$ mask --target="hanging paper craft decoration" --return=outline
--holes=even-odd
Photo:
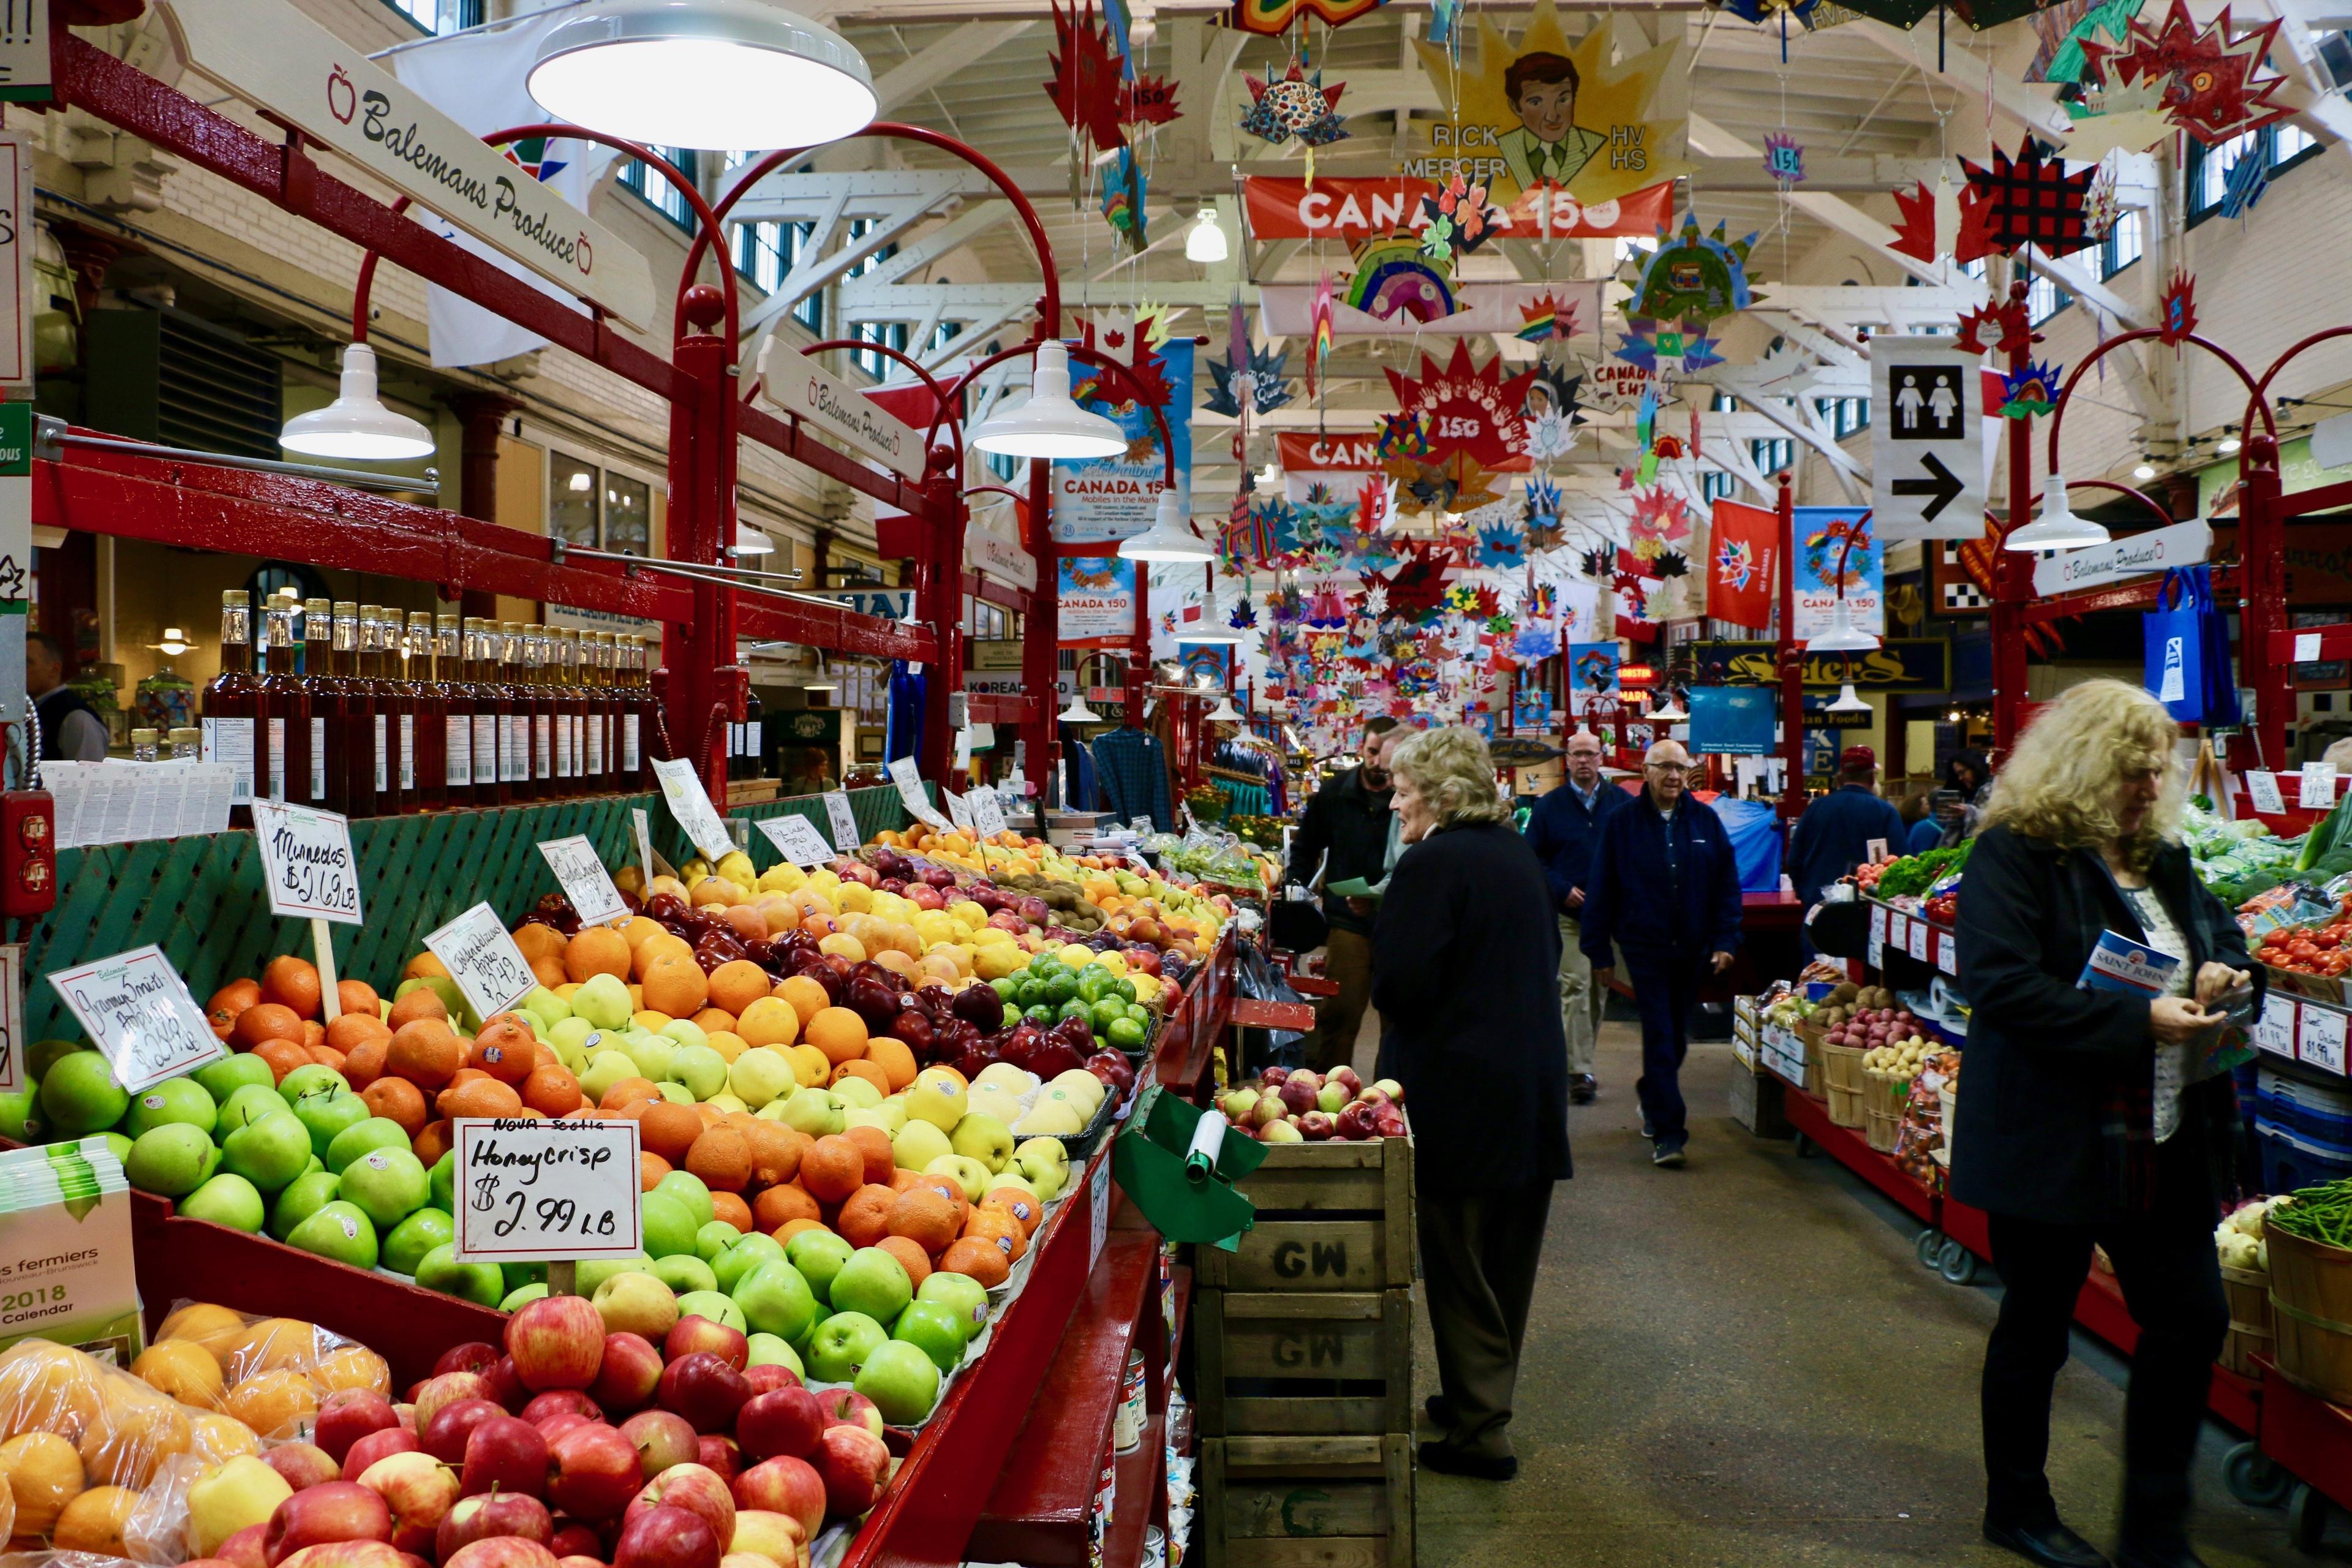
[[[1508,521],[1499,521],[1477,529],[1476,563],[1480,568],[1501,569],[1515,569],[1523,563],[1526,545],[1524,534],[1517,524]]]
[[[1106,179],[1099,206],[1106,219],[1131,252],[1139,252],[1148,247],[1148,221],[1144,176],[1131,147],[1121,147],[1109,177]]]
[[[1343,139],[1349,135],[1335,108],[1345,83],[1322,88],[1319,69],[1306,74],[1294,59],[1286,77],[1268,80],[1244,74],[1254,102],[1240,121],[1241,129],[1278,147],[1295,137],[1309,149]]]
[[[1934,196],[1924,182],[1916,182],[1912,192],[1898,190],[1892,193],[1899,215],[1894,226],[1895,235],[1888,248],[1926,262],[1934,262],[1939,255]]]
[[[1764,297],[1751,293],[1744,265],[1757,237],[1752,233],[1737,241],[1727,241],[1725,225],[1719,222],[1711,235],[1702,234],[1696,215],[1686,215],[1677,237],[1664,240],[1644,264],[1627,313],[1633,316],[1707,320],[1733,313]]]
[[[2025,75],[2029,82],[2074,83],[2083,79],[2088,62],[2083,45],[2103,32],[2109,39],[2124,39],[2129,22],[2141,9],[2145,0],[2064,0],[2036,14],[2032,26],[2041,42]]]
[[[1500,210],[1487,203],[1486,186],[1471,184],[1458,174],[1450,178],[1438,193],[1423,199],[1425,223],[1421,248],[1426,256],[1452,260],[1476,249],[1494,235],[1504,217]]]
[[[2267,191],[2269,183],[2269,161],[2258,145],[2242,152],[2231,163],[2227,173],[2221,210],[2225,217],[2242,218]]]
[[[1055,0],[1054,16],[1058,52],[1049,53],[1049,66],[1055,77],[1044,86],[1066,125],[1100,150],[1108,151],[1127,144],[1120,120],[1128,99],[1119,50],[1110,37],[1108,27],[1097,20],[1092,0],[1066,13]]]
[[[2113,150],[2144,151],[2171,133],[2172,128],[2163,97],[2163,78],[2146,78],[2128,85],[2112,79],[2086,92],[2083,100],[2063,105],[2073,122],[2063,150],[2074,161],[2097,161]]]
[[[1538,475],[1530,479],[1526,492],[1524,531],[1528,549],[1532,552],[1556,546],[1561,542],[1563,531],[1560,525],[1561,492],[1547,475]]]
[[[1496,477],[1466,452],[1455,451],[1437,462],[1411,458],[1394,458],[1385,465],[1385,470],[1423,510],[1434,514],[1464,511],[1501,499],[1492,486]]]
[[[1424,420],[1417,414],[1381,415],[1382,426],[1374,445],[1376,453],[1384,462],[1428,457],[1432,450]]]
[[[1515,41],[1507,39],[1482,13],[1475,67],[1456,62],[1455,51],[1433,41],[1416,46],[1447,117],[1428,126],[1429,156],[1406,166],[1409,175],[1438,179],[1473,159],[1497,200],[1515,207],[1518,195],[1550,186],[1587,207],[1690,173],[1693,166],[1672,151],[1685,143],[1685,121],[1652,118],[1664,84],[1682,81],[1680,29],[1668,43],[1612,61],[1615,29],[1596,25],[1573,44],[1567,39],[1552,0],[1540,0],[1525,32]]]
[[[2121,211],[2116,175],[2113,168],[2103,163],[2096,172],[2085,196],[2084,214],[2085,230],[2094,241],[2104,240],[2113,229]]]
[[[2032,344],[2043,342],[2042,336],[2032,331],[2028,307],[2022,300],[2006,299],[1968,311],[1960,318],[1957,345],[1962,352],[1982,354],[1989,349],[2006,354],[2028,352]],[[1986,341],[1988,331],[1992,341]]]
[[[1210,363],[1213,387],[1202,405],[1207,411],[1238,418],[1245,412],[1263,414],[1288,404],[1291,396],[1285,378],[1287,350],[1277,353],[1250,346],[1246,331],[1231,340],[1225,362]]]
[[[1297,19],[1303,15],[1312,15],[1333,28],[1362,17],[1386,4],[1386,0],[1236,0],[1229,15],[1229,24],[1237,29],[1260,36],[1279,37],[1288,32]]]
[[[2135,18],[2128,24],[2129,37],[2115,49],[2086,40],[2083,49],[2090,67],[2101,72],[2111,68],[2126,87],[2145,80],[2163,81],[2162,100],[2170,122],[2210,147],[2287,116],[2293,109],[2272,100],[2284,78],[2263,68],[2282,23],[2275,18],[2232,38],[2230,7],[2224,6],[2208,27],[2200,28],[2182,0],[2172,0],[2162,24],[2151,29]]]
[[[2003,404],[2000,413],[2005,417],[2021,419],[2049,413],[2054,408],[2063,381],[2063,365],[2029,362],[2003,377]]]
[[[1775,131],[1765,135],[1764,172],[1783,186],[1802,183],[1806,177],[1803,163],[1803,147],[1792,137]]]
[[[1644,317],[1631,317],[1615,353],[1618,359],[1651,376],[1676,371],[1686,374],[1725,363],[1715,352],[1720,341],[1706,335],[1704,321],[1694,320],[1664,323]]]
[[[1307,395],[1310,401],[1317,397],[1321,376],[1326,369],[1333,346],[1333,289],[1329,273],[1319,275],[1313,305],[1311,342],[1307,370]]]
[[[1566,457],[1574,447],[1575,426],[1582,417],[1577,404],[1577,392],[1582,377],[1562,374],[1547,365],[1539,368],[1523,405],[1527,455],[1533,462],[1548,462]]]
[[[2198,321],[2194,294],[2194,277],[2182,270],[2175,270],[2159,298],[2158,342],[2176,347],[2185,342],[2196,331]]]
[[[1128,123],[1167,124],[1181,116],[1176,101],[1177,87],[1162,78],[1139,74],[1124,84],[1123,118]]]
[[[1449,361],[1443,367],[1424,353],[1417,379],[1389,367],[1383,368],[1402,413],[1419,417],[1436,455],[1465,453],[1486,468],[1523,472],[1528,466],[1521,410],[1535,373],[1532,368],[1508,376],[1499,353],[1482,366],[1474,363],[1466,340],[1456,340]]]
[[[1564,341],[1587,329],[1580,321],[1578,301],[1572,298],[1547,293],[1520,308],[1525,323],[1514,334],[1522,341],[1541,344]]]
[[[2030,243],[2046,256],[2064,256],[2091,244],[2084,209],[2094,169],[2069,175],[2061,158],[2045,158],[2040,145],[2028,134],[2015,157],[1996,147],[1990,169],[1963,158],[1962,165],[1984,205],[1984,234],[1992,247],[2007,255]]]
[[[1368,242],[1354,251],[1355,268],[1343,293],[1347,306],[1385,321],[1404,318],[1427,324],[1455,313],[1458,307],[1451,281],[1452,252],[1433,259],[1423,253],[1420,238],[1406,228]]]

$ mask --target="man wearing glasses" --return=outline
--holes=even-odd
[[[1597,1095],[1594,1048],[1603,994],[1592,983],[1591,964],[1580,947],[1582,912],[1596,837],[1611,814],[1633,803],[1632,795],[1601,777],[1601,741],[1581,728],[1566,741],[1566,781],[1536,801],[1526,831],[1528,843],[1541,861],[1556,908],[1562,944],[1559,975],[1559,994],[1567,1045],[1570,1095],[1574,1104],[1591,1103]]]
[[[1600,828],[1582,910],[1580,943],[1592,966],[1594,986],[1605,989],[1613,976],[1612,942],[1622,952],[1643,1025],[1643,1075],[1636,1086],[1656,1167],[1681,1167],[1689,1133],[1677,1076],[1687,1052],[1687,1022],[1702,981],[1727,969],[1739,942],[1742,907],[1736,858],[1727,832],[1715,812],[1688,797],[1689,756],[1681,744],[1668,740],[1653,745],[1644,757],[1644,788],[1631,805],[1613,813]]]

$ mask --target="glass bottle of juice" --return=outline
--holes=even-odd
[[[273,595],[264,605],[265,670],[261,679],[262,737],[268,763],[267,799],[306,804],[310,771],[310,702],[296,667],[295,600]]]
[[[613,695],[610,683],[613,634],[591,632],[583,636],[583,671],[585,692],[587,785],[592,794],[614,791],[614,753],[613,748]]]
[[[314,716],[324,721],[327,763],[327,809],[353,818],[369,815],[363,791],[354,791],[365,775],[356,773],[355,756],[364,741],[364,706],[354,707],[357,667],[358,606],[354,603],[313,599],[306,605],[306,655],[312,680]],[[324,632],[329,650],[321,655],[320,637]]]
[[[547,668],[554,724],[554,792],[560,796],[570,798],[582,793],[580,700],[576,682],[577,633],[562,627],[547,627],[544,632],[549,658]]]
[[[634,634],[629,637],[628,680],[623,710],[625,775],[631,781],[630,787],[647,791],[655,787],[650,762],[650,748],[658,731],[656,723],[647,638]]]
[[[249,802],[267,784],[255,735],[258,707],[258,681],[253,668],[250,595],[246,589],[223,592],[220,671],[204,689],[200,723],[202,761],[225,763],[237,770],[233,784],[231,822],[234,826],[251,826]]]
[[[402,752],[404,775],[408,781],[404,793],[404,809],[412,813],[446,805],[446,739],[442,719],[446,708],[446,690],[436,669],[437,647],[431,612],[411,611],[406,619],[405,688],[411,705]]]
[[[376,700],[378,715],[377,814],[390,816],[415,809],[415,731],[417,710],[414,688],[408,677],[404,613],[395,606],[376,606]]]
[[[335,704],[331,647],[335,625],[331,599],[321,597],[304,600],[302,653],[299,676],[310,700],[310,764],[299,803],[324,809],[337,809],[330,804],[337,793],[330,762],[329,730]]]
[[[495,635],[482,617],[466,617],[463,664],[466,701],[470,712],[472,731],[473,802],[478,807],[506,804],[507,787],[502,781],[501,754],[505,739],[502,707],[495,683]]]
[[[400,809],[400,792],[397,781],[397,733],[402,692],[396,681],[400,618],[397,612],[377,605],[362,605],[361,653],[357,683],[364,692],[369,707],[367,735],[369,749],[367,782],[376,815],[394,815]]]
[[[535,623],[514,627],[520,652],[520,685],[527,699],[530,716],[530,799],[549,799],[557,794],[554,769],[554,736],[555,714],[548,643],[544,627]]]
[[[436,676],[442,698],[444,779],[443,804],[454,807],[474,805],[472,694],[466,677],[466,639],[461,617],[455,614],[436,614]]]

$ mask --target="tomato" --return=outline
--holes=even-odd
[[[2341,941],[2341,931],[2333,927],[2320,930],[2313,933],[2311,940],[2314,946],[2322,950],[2336,948]]]

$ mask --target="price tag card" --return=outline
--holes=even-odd
[[[97,1047],[110,1063],[116,1082],[131,1094],[227,1055],[182,978],[157,946],[151,945],[51,973],[47,976]],[[12,1042],[11,1056],[21,1050]]]
[[[280,917],[321,919],[341,923],[363,924],[361,890],[346,817],[332,813],[259,799],[253,803],[254,827],[271,911]]]
[[[862,837],[856,824],[853,808],[845,792],[830,791],[822,795],[830,824],[834,846],[841,854],[855,854],[862,843]]]
[[[5,1027],[6,1040],[0,1047],[0,1092],[15,1092],[27,1086],[23,997],[25,943],[0,944],[0,1027]]]
[[[1884,941],[1887,933],[1889,911],[1882,906],[1874,904],[1870,909],[1869,919],[1869,934],[1874,942]]]
[[[484,900],[424,938],[427,949],[442,961],[475,1013],[485,1020],[511,1005],[536,986],[536,978],[495,910]]]
[[[1938,969],[1945,973],[1957,976],[1957,942],[1951,934],[1938,931],[1937,935],[1937,961]]]
[[[1886,944],[1898,952],[1907,952],[1909,949],[1909,931],[1911,921],[1907,916],[1900,912],[1889,911],[1887,923]]]
[[[1093,1261],[1097,1261],[1106,1243],[1111,1206],[1111,1161],[1108,1158],[1097,1158],[1090,1178],[1089,1194],[1090,1219],[1090,1275]]]
[[[947,806],[951,819],[957,827],[968,831],[972,828],[973,823],[968,795],[959,795],[941,789],[941,798]]]
[[[2334,806],[2336,793],[2336,771],[2333,764],[2321,761],[2305,763],[2300,770],[2298,805],[2305,808],[2326,809]]]
[[[2319,661],[2321,657],[2322,638],[2320,633],[2295,633],[2294,644],[2294,663],[2311,663]]]
[[[887,771],[909,813],[918,819],[940,830],[950,830],[954,825],[931,805],[923,789],[915,760],[910,757],[903,757],[889,763]]]
[[[583,924],[600,924],[626,915],[629,911],[593,844],[583,834],[540,843],[539,847]]]
[[[806,818],[795,814],[756,820],[754,825],[786,859],[803,868],[826,863],[834,858],[835,850],[827,845],[814,825]]]
[[[502,1263],[632,1258],[641,1249],[639,1128],[635,1122],[585,1120],[461,1119],[455,1122],[456,1253],[459,1261]]]
[[[1924,963],[1929,959],[1929,938],[1933,935],[1932,929],[1926,921],[1916,920],[1909,922],[1907,933],[1907,950],[1912,959]]]
[[[660,789],[674,816],[700,852],[713,862],[734,850],[734,845],[724,821],[710,801],[700,775],[690,759],[653,760]]]
[[[2297,1047],[2298,1059],[2327,1071],[2342,1074],[2346,1069],[2347,1014],[2315,1006],[2301,1006]]]
[[[1879,925],[1874,924],[1869,935],[1866,954],[1866,963],[1869,967],[1875,969],[1884,967],[1885,933]]]
[[[1882,838],[1874,838],[1866,841],[1866,859],[1869,864],[1875,864],[1887,859],[1888,840]]]
[[[2254,1021],[2250,1034],[2256,1048],[2293,1060],[2294,1057],[2299,1005],[2295,998],[2272,991],[2265,994],[2263,1009]]]
[[[2284,809],[2276,774],[2268,771],[2251,771],[2244,775],[2252,806],[2258,812],[2276,814]]]
[[[969,805],[973,826],[981,835],[992,837],[1005,832],[1005,822],[1000,799],[993,789],[982,788],[965,797]]]

